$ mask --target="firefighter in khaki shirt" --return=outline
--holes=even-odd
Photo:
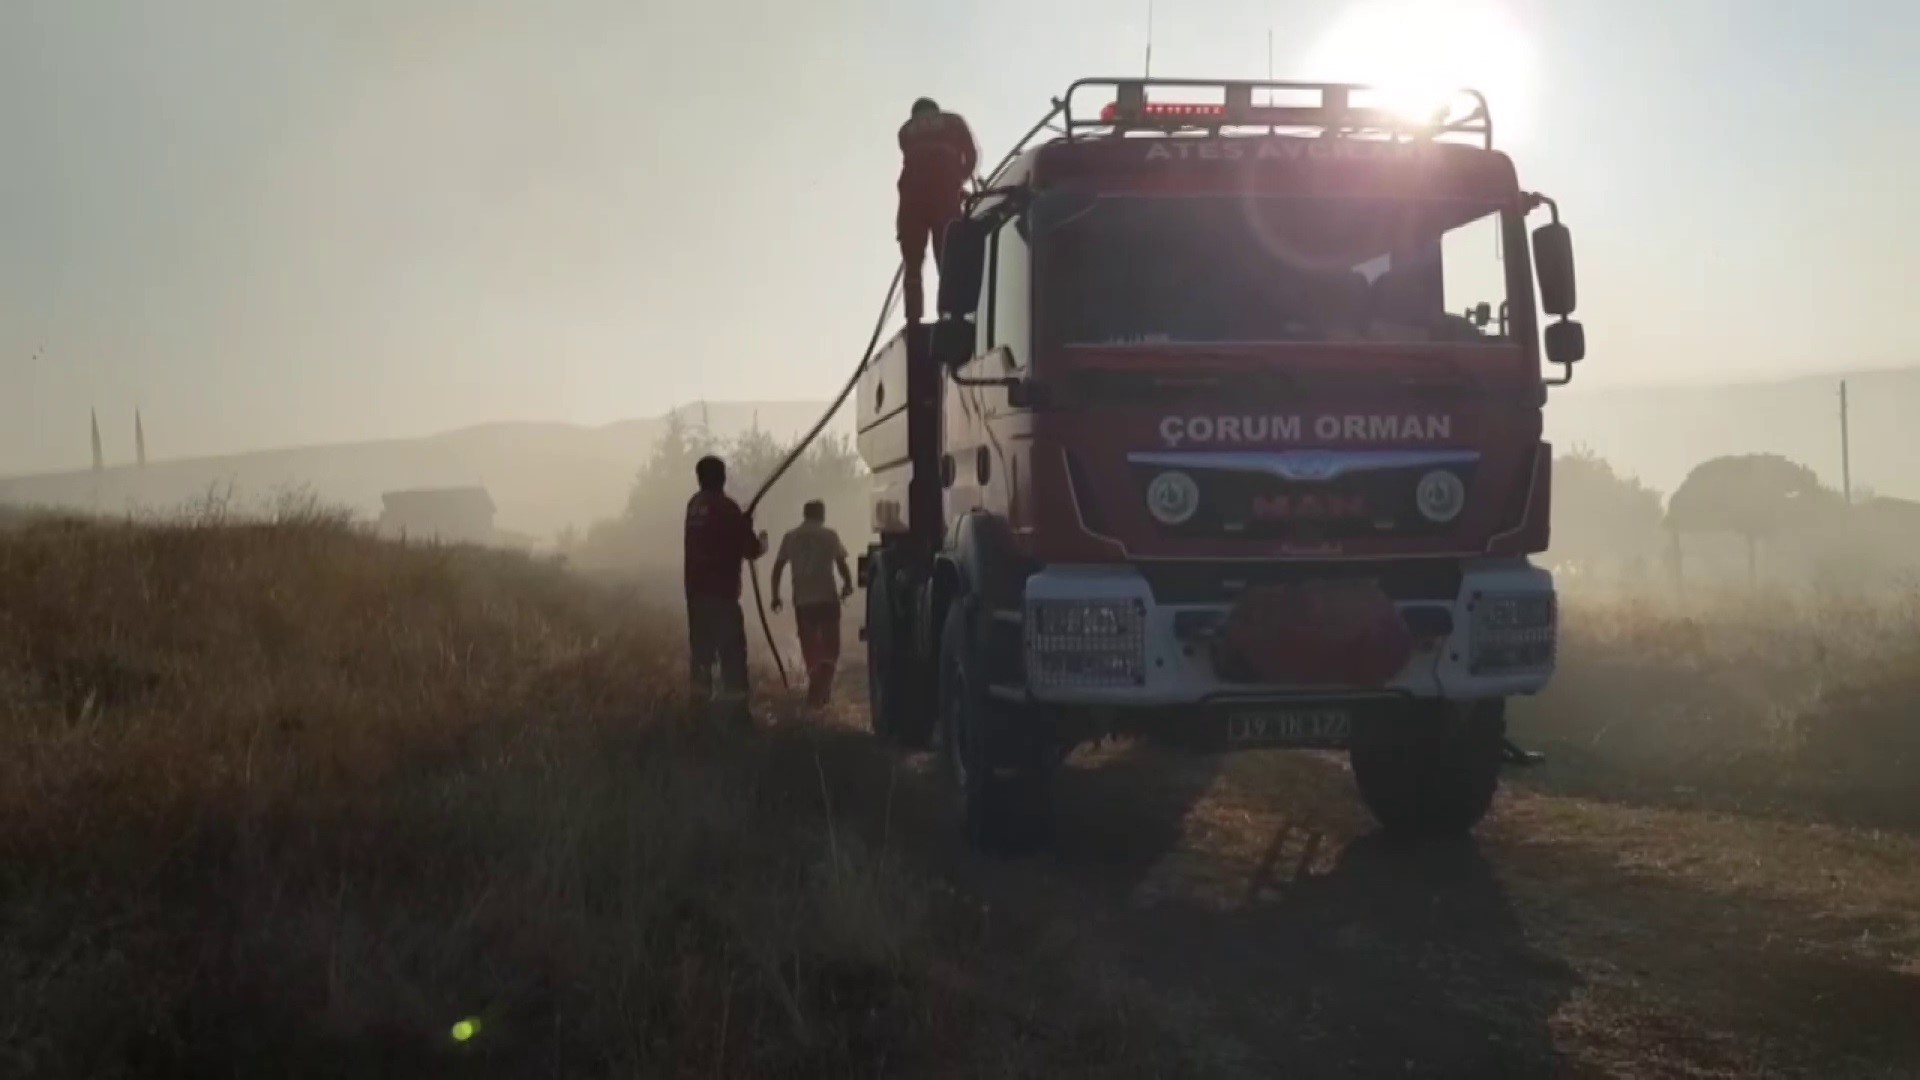
[[[841,602],[852,595],[854,586],[846,551],[835,531],[824,525],[825,503],[815,500],[804,504],[802,524],[783,535],[771,572],[772,610],[782,611],[781,589],[783,572],[790,563],[793,568],[793,594],[796,625],[809,678],[808,705],[818,708],[828,703],[841,641]],[[833,577],[836,568],[842,585],[836,590]]]

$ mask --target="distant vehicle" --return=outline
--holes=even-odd
[[[877,541],[861,559],[873,728],[908,745],[935,744],[963,793],[971,841],[1016,850],[1047,836],[1054,769],[1076,744],[1120,733],[1210,748],[1347,748],[1361,795],[1385,828],[1403,834],[1462,833],[1485,815],[1506,756],[1504,699],[1542,690],[1555,667],[1557,608],[1552,576],[1528,559],[1547,548],[1551,453],[1541,434],[1546,386],[1565,382],[1584,353],[1570,238],[1551,199],[1522,190],[1509,157],[1494,149],[1485,98],[1470,90],[1418,120],[1366,101],[1378,91],[1346,84],[1090,79],[1074,83],[1026,142],[983,186],[947,238],[935,324],[908,327],[870,359],[859,386],[858,449],[873,473]],[[1526,218],[1543,207],[1553,219],[1527,234]],[[1543,358],[1564,374],[1543,380]]]

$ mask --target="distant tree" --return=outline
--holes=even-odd
[[[1836,507],[1840,496],[1821,485],[1813,470],[1774,453],[1719,457],[1702,463],[1691,471],[1669,501],[1665,520],[1678,552],[1679,537],[1690,534],[1728,533],[1744,537],[1747,547],[1749,581],[1756,576],[1758,544],[1790,529],[1817,521],[1822,511]]]
[[[589,567],[624,568],[679,561],[684,506],[695,485],[694,464],[702,454],[715,453],[728,463],[728,493],[745,506],[793,447],[757,426],[730,440],[716,441],[677,413],[670,414],[645,463],[636,473],[621,516],[593,523],[577,541],[578,562]],[[793,463],[756,512],[756,522],[775,534],[799,520],[802,503],[821,498],[850,548],[857,545],[858,530],[870,520],[865,472],[847,438],[828,434],[816,440]]]
[[[770,477],[791,448],[758,427],[756,418],[756,425],[737,437],[725,447],[723,455],[728,463],[729,487],[743,503]]]
[[[828,434],[818,439],[810,449],[807,459],[810,470],[828,482],[836,484],[865,484],[866,470],[850,440],[839,434]]]
[[[843,436],[823,435],[798,456],[767,495],[756,515],[756,521],[777,532],[788,523],[797,522],[803,502],[818,498],[828,505],[829,515],[850,545],[854,535],[846,530],[864,525],[870,518],[865,470]],[[792,443],[780,443],[761,431],[749,431],[728,446],[730,474],[740,478],[731,485],[744,505],[792,450]]]
[[[1554,461],[1552,504],[1552,555],[1556,560],[1578,566],[1606,563],[1629,565],[1656,553],[1662,540],[1663,511],[1660,493],[1636,478],[1617,473],[1611,464],[1587,447],[1577,446]]]
[[[637,474],[630,490],[626,516],[632,518],[650,516],[664,493],[674,491],[691,492],[694,485],[694,467],[699,457],[714,450],[712,439],[702,430],[693,429],[676,410],[668,414],[664,429],[656,441],[648,458]]]

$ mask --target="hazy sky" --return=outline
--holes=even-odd
[[[974,3],[687,0],[0,0],[0,474],[86,464],[86,410],[100,408],[110,457],[128,458],[136,403],[156,457],[426,432],[492,419],[613,420],[700,398],[822,397],[839,384],[864,338],[892,265],[893,132],[913,96],[928,92],[967,116],[993,159],[1074,75],[1139,70],[1146,1],[996,0]],[[1261,76],[1273,27],[1279,76],[1381,78],[1406,61],[1486,88],[1524,183],[1558,197],[1575,232],[1591,355],[1581,380],[1592,385],[1910,363],[1920,356],[1909,291],[1920,277],[1920,231],[1906,201],[1919,165],[1920,5],[1906,0],[1462,0],[1456,3],[1157,0],[1153,67],[1164,74]]]

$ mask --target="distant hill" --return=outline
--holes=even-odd
[[[0,480],[0,502],[118,512],[137,508],[170,509],[229,486],[243,503],[302,485],[324,499],[373,516],[383,490],[483,484],[497,503],[499,528],[546,539],[569,525],[583,528],[622,509],[631,480],[667,421],[664,415],[592,427],[555,423],[491,423],[421,438],[273,450],[219,457],[155,462],[142,469],[129,466]],[[1560,451],[1584,444],[1624,471],[1669,494],[1696,463],[1724,453],[1778,452],[1809,466],[1834,487],[1840,482],[1837,384],[1844,376],[1850,385],[1853,482],[1882,495],[1920,499],[1920,443],[1911,422],[1920,415],[1920,368],[1775,381],[1588,390],[1580,383],[1554,394],[1547,409],[1547,434]],[[779,438],[794,437],[817,419],[821,402],[709,403],[704,423],[719,437],[731,437],[756,424]],[[702,423],[700,405],[677,410],[695,427]],[[834,431],[851,431],[850,408],[836,419]]]
[[[631,481],[665,425],[668,414],[593,427],[556,423],[489,423],[426,437],[281,449],[207,458],[154,461],[143,468],[125,465],[105,469],[0,479],[0,503],[117,512],[172,509],[230,488],[234,499],[244,505],[271,498],[275,493],[304,487],[325,501],[347,506],[370,517],[379,512],[381,492],[410,488],[485,485],[498,508],[497,527],[547,540],[568,525],[582,528],[623,509]],[[685,421],[726,439],[755,425],[781,439],[796,436],[817,420],[822,405],[810,402],[726,403],[678,409]],[[851,431],[850,415],[838,424],[838,430]]]

